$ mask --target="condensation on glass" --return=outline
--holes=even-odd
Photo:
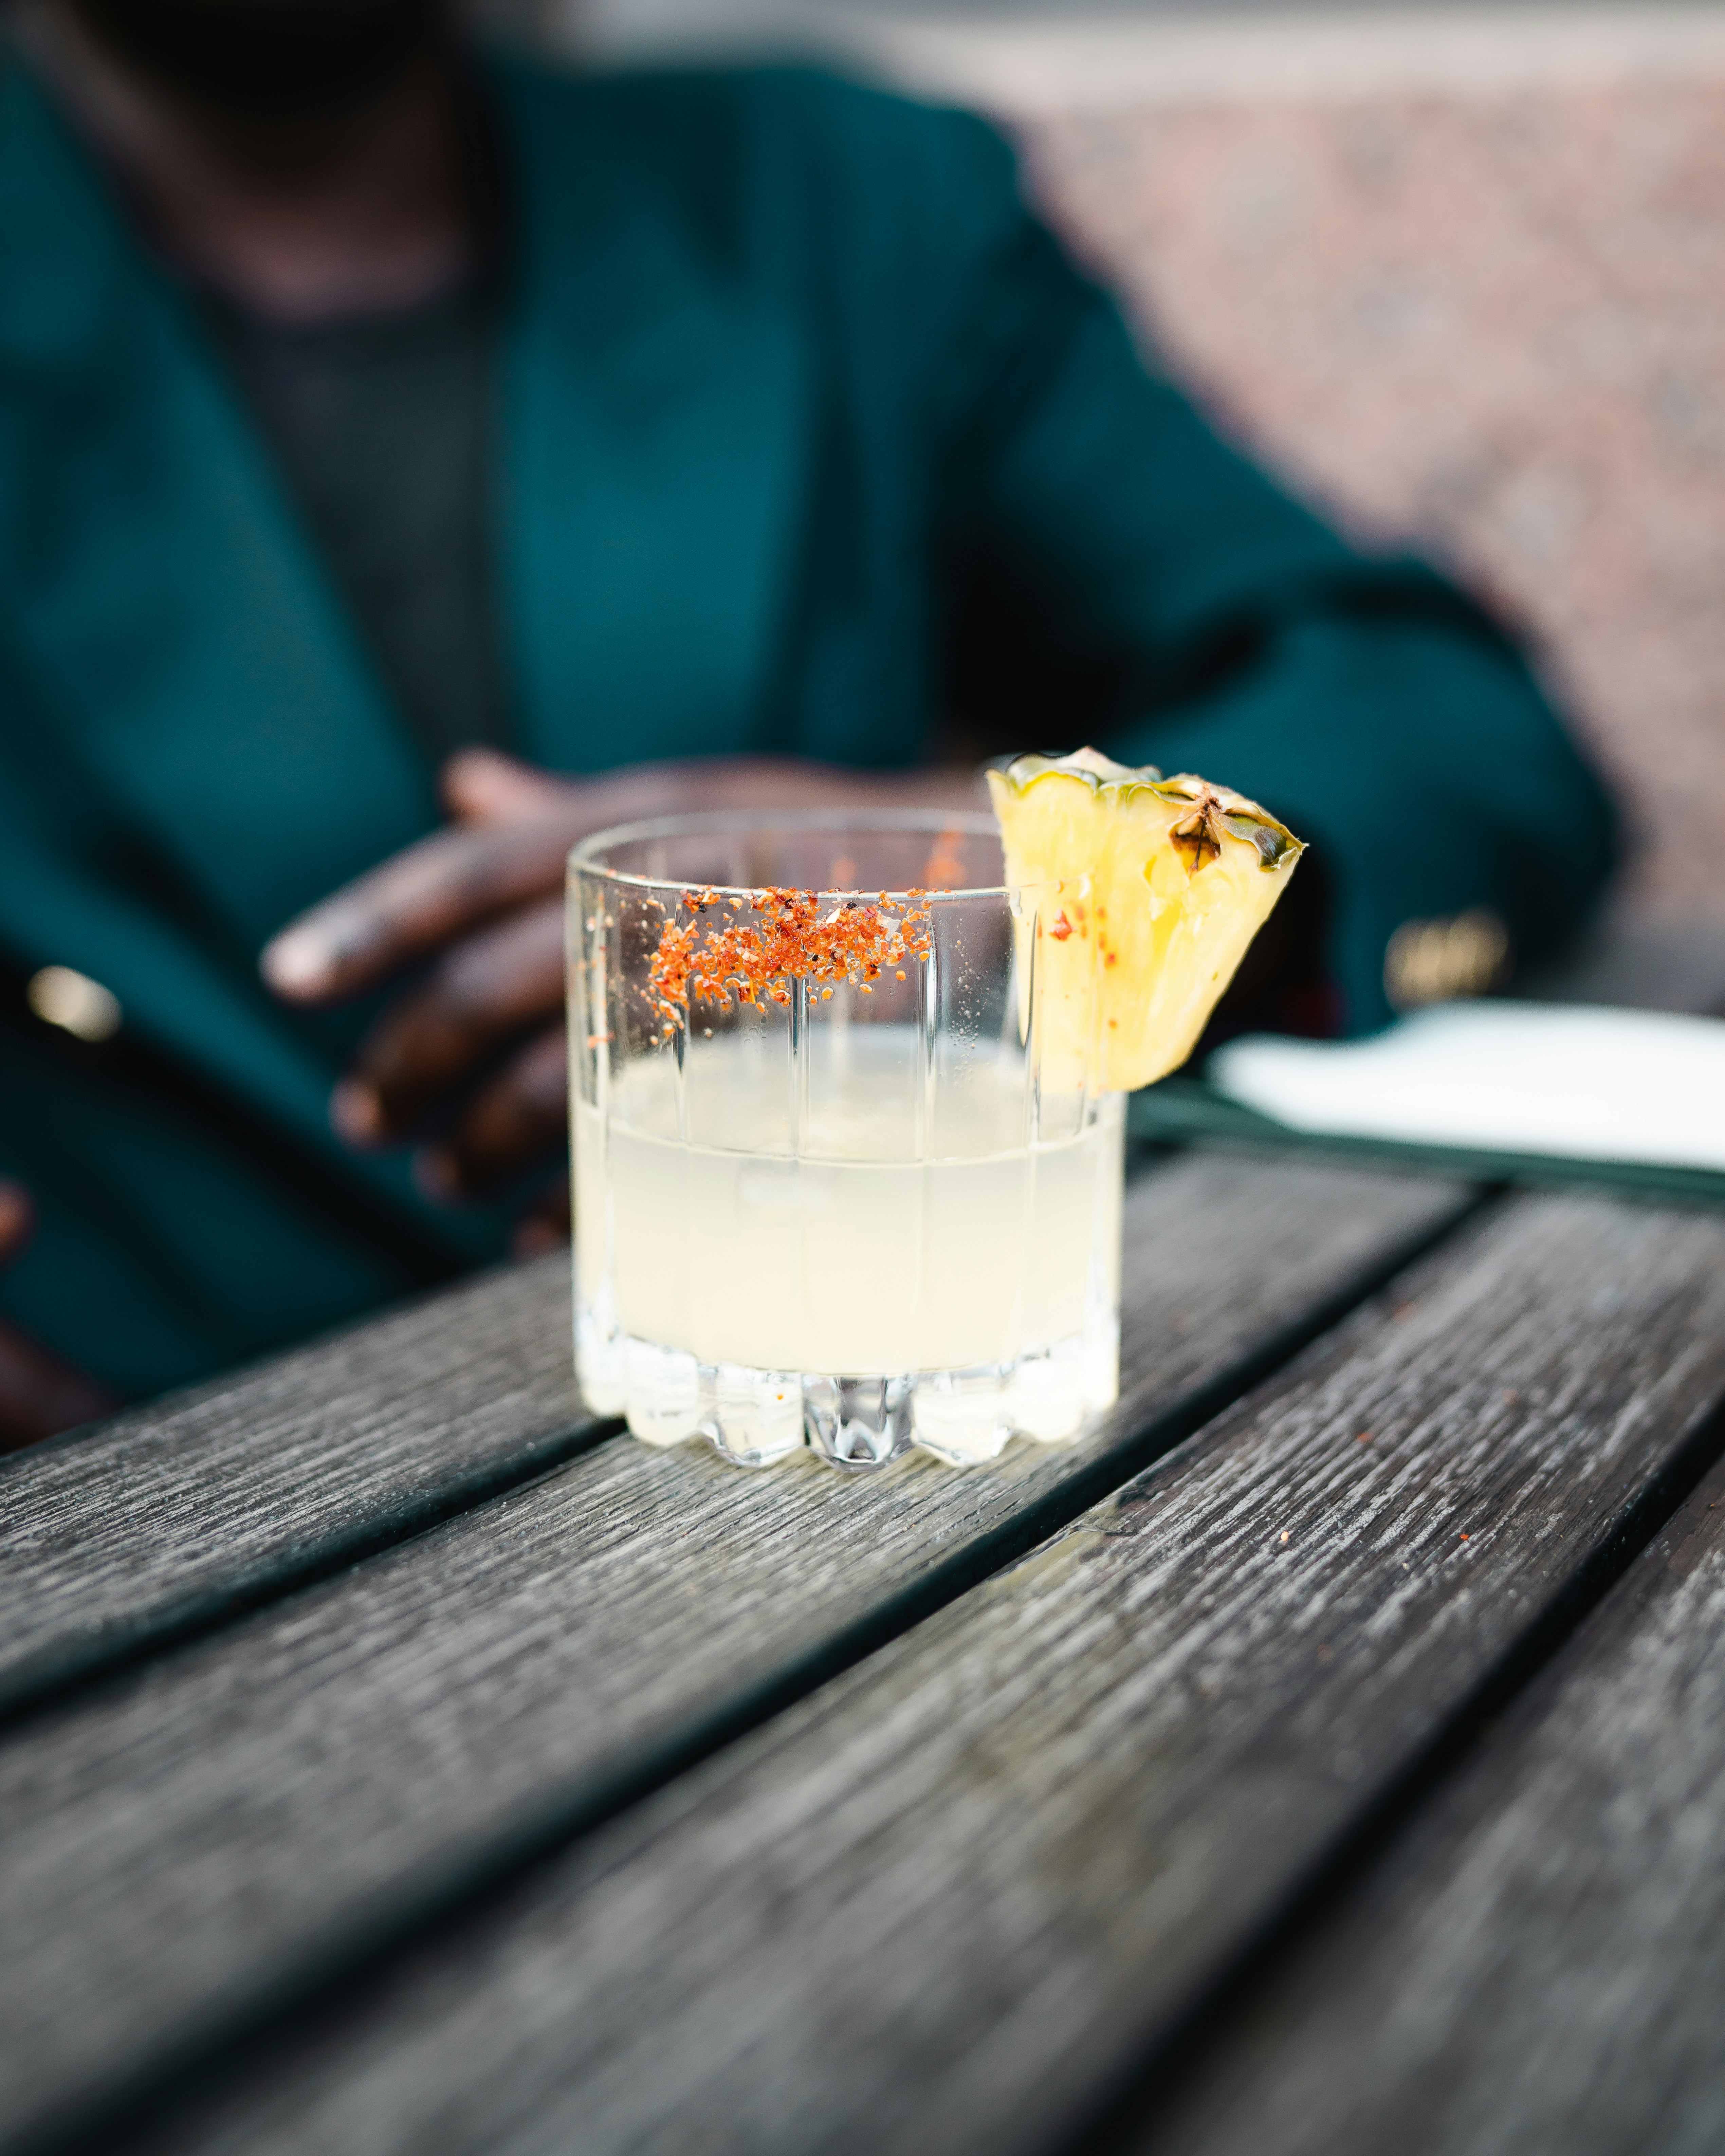
[[[657,1445],[704,1437],[732,1462],[762,1466],[805,1450],[846,1470],[879,1467],[913,1445],[957,1465],[993,1459],[1015,1434],[1050,1443],[1070,1440],[1117,1398],[1123,1100],[1091,1091],[1050,1092],[1040,1083],[1034,968],[1040,932],[1060,918],[1059,892],[1004,888],[999,837],[988,818],[905,813],[870,818],[682,818],[600,833],[570,857],[568,928],[577,1370],[587,1402]],[[891,895],[899,914],[927,907],[922,950],[869,983],[788,979],[783,1002],[691,998],[686,1024],[667,1027],[649,973],[665,922],[691,919],[686,897],[718,889],[732,921],[754,921],[763,889],[820,891],[823,911]]]

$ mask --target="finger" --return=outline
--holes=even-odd
[[[296,1001],[316,1002],[353,993],[373,984],[401,966],[527,899],[561,889],[572,832],[567,819],[558,823],[463,826],[440,831],[401,853],[299,917],[267,945],[259,961],[264,979],[277,993]]]
[[[517,1259],[529,1260],[567,1245],[572,1236],[572,1211],[569,1179],[567,1175],[557,1178],[519,1222],[512,1240],[512,1252]]]
[[[28,1241],[34,1226],[33,1208],[27,1189],[15,1181],[0,1181],[0,1264],[18,1255]]]
[[[15,1450],[113,1411],[119,1403],[105,1389],[15,1327],[0,1322],[0,1451]]]
[[[451,1199],[480,1197],[546,1158],[564,1142],[567,1130],[567,1039],[561,1027],[543,1032],[521,1049],[504,1070],[482,1086],[446,1139],[420,1153],[417,1164],[422,1180],[437,1196]]]
[[[386,1143],[408,1135],[433,1108],[517,1034],[562,1009],[563,944],[561,906],[553,900],[524,910],[497,927],[466,937],[436,963],[429,978],[385,1014],[331,1099],[331,1116],[339,1132],[355,1143]]]
[[[444,763],[439,787],[446,808],[459,821],[485,823],[533,821],[553,818],[572,806],[572,797],[586,790],[577,783],[551,774],[490,749],[475,748],[460,751]]]
[[[574,779],[552,775],[488,750],[462,751],[444,766],[441,781],[444,798],[452,814],[466,823],[514,824],[555,819],[569,829],[571,844],[604,827],[713,805],[714,791],[731,767],[717,760],[630,765],[593,777]],[[745,783],[747,798],[752,803],[757,790]]]

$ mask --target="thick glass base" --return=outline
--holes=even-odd
[[[634,1435],[661,1447],[703,1437],[725,1458],[741,1466],[768,1466],[806,1450],[827,1465],[854,1472],[880,1467],[914,1447],[953,1466],[974,1466],[997,1458],[1014,1435],[1047,1443],[1070,1442],[1118,1399],[1118,1316],[1096,1311],[1081,1332],[998,1364],[875,1377],[842,1377],[701,1363],[691,1354],[601,1328],[585,1312],[577,1318],[577,1365],[584,1398],[596,1412],[624,1414]]]

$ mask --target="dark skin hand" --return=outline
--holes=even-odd
[[[986,805],[973,773],[864,774],[789,760],[746,759],[636,766],[585,780],[562,779],[485,750],[453,757],[441,781],[451,824],[368,873],[290,924],[265,949],[260,963],[265,981],[287,1000],[316,1006],[377,988],[412,966],[416,975],[381,1018],[331,1098],[331,1121],[357,1146],[389,1146],[438,1134],[420,1147],[415,1163],[424,1187],[443,1199],[480,1198],[552,1156],[565,1141],[567,1062],[563,1026],[562,898],[566,854],[579,839],[610,825],[685,811],[921,805],[957,808]],[[524,1254],[548,1246],[567,1230],[567,1194],[552,1194],[524,1220],[517,1242]]]
[[[18,1328],[0,1321],[0,1452],[13,1451],[112,1411],[119,1403],[103,1389]],[[33,1226],[33,1212],[28,1194],[15,1183],[0,1183],[0,1267],[18,1256],[28,1243]]]

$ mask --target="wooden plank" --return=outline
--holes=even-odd
[[[145,2064],[165,2046],[346,1948],[354,1933],[415,1912],[498,1845],[566,1835],[747,1717],[759,1716],[1020,1549],[1167,1445],[1474,1202],[1465,1188],[1305,1168],[1265,1169],[1188,1160],[1143,1178],[1127,1193],[1125,1398],[1111,1425],[1076,1448],[1017,1447],[997,1469],[967,1475],[914,1459],[874,1476],[848,1478],[813,1464],[752,1476],[692,1447],[664,1454],[624,1439],[18,1736],[0,1752],[0,1901],[11,1950],[0,1970],[0,2076],[17,2119],[40,2116]]]
[[[1715,2151],[1725,2144],[1725,1471],[1715,1470],[1435,1804],[1385,1855],[1332,1921],[1312,1932],[1217,2030],[1184,2084],[1157,2092],[1117,2145],[1147,2156],[1616,2156]]]
[[[1025,2150],[1046,2147],[1158,2039],[1524,1640],[1577,1577],[1715,1446],[1725,1377],[1725,1222],[1598,1198],[1526,1199],[1466,1233],[1274,1383],[1034,1554],[434,1940],[357,1980],[156,2121],[160,2136],[110,2143],[203,2156],[299,2150],[584,2151]]]
[[[567,1259],[552,1258],[492,1275],[250,1371],[0,1460],[0,1717],[13,1717],[62,1686],[405,1536],[573,1451],[614,1424],[586,1412],[573,1386]]]

